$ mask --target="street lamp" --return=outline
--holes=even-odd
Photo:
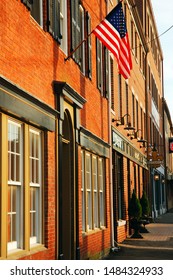
[[[121,119],[112,119],[112,122],[116,122],[116,126],[124,125],[126,126],[125,127],[124,129],[127,130],[136,130],[134,129],[136,128],[132,127],[131,122],[131,118],[129,114],[128,113],[123,116],[119,118]],[[125,125],[125,122],[124,118],[126,117],[127,115],[127,124]]]

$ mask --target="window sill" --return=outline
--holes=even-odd
[[[94,234],[101,231],[106,229],[106,227],[105,226],[101,226],[103,227],[92,229],[94,230],[90,230],[86,232],[82,232],[82,235],[83,237]]]
[[[117,223],[118,226],[122,226],[126,225],[126,220],[118,220]]]
[[[43,251],[48,249],[43,246],[45,245],[40,244],[36,244],[36,245],[31,247],[30,251],[23,250],[21,249],[17,249],[10,252],[8,252],[8,255],[6,259],[9,260],[15,260],[23,258],[26,256],[31,255],[40,251]]]

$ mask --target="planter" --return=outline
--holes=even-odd
[[[149,233],[149,232],[145,226],[150,223],[147,219],[141,219],[140,222],[140,227],[139,232],[142,233]]]
[[[140,233],[141,223],[140,219],[138,222],[138,220],[134,218],[135,219],[131,219],[130,222],[130,226],[133,230],[134,228],[134,232],[131,237],[132,238],[138,238],[142,239],[143,237]]]

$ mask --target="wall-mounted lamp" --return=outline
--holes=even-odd
[[[125,114],[124,116],[120,117],[120,119],[112,119],[112,122],[116,122],[116,126],[117,126],[121,125],[125,125],[125,130],[136,130],[134,129],[136,128],[132,127],[131,122],[130,118],[131,119],[129,114]],[[125,123],[124,118],[126,117],[127,115],[127,123],[126,126]]]
[[[154,178],[155,181],[159,181],[160,179],[160,178],[159,174],[155,174],[154,177]]]
[[[131,133],[132,134],[128,133],[127,136],[132,136],[130,138],[131,140],[136,139],[138,140],[136,141],[143,144],[143,148],[144,147],[146,142],[148,141],[144,139],[143,140],[142,131],[143,130],[139,129],[138,130]],[[141,131],[141,137],[139,137],[139,131]]]

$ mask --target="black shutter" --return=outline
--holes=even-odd
[[[32,4],[33,4],[33,0],[21,0],[22,3],[25,4],[28,9],[31,10]]]
[[[96,56],[97,72],[97,87],[100,91],[102,95],[103,88],[102,71],[102,45],[101,41],[97,38],[96,39]]]
[[[47,22],[48,26],[48,30],[53,36],[53,16],[54,4],[54,0],[48,0],[48,16],[47,14],[48,19]]]
[[[61,43],[62,36],[60,34],[60,0],[55,0],[54,18],[54,36],[55,40],[59,41],[57,42],[60,43]]]
[[[71,51],[72,51],[79,45],[80,41],[80,21],[79,4],[79,0],[71,0]],[[78,48],[73,54],[73,58],[79,65],[80,63],[80,48]]]
[[[104,89],[105,87],[105,93],[104,93],[106,98],[110,97],[109,96],[109,90],[110,92],[109,87],[109,53],[107,48],[105,48],[105,53],[104,51],[105,55],[105,71],[104,69],[105,73],[105,84]]]
[[[88,76],[91,80],[92,76],[92,50],[91,41],[91,37],[90,35],[87,39],[87,51],[88,55],[87,60],[87,68]],[[91,18],[89,13],[87,11],[87,34],[88,36],[91,32]]]
[[[71,51],[73,51],[75,49],[76,45],[76,8],[77,10],[76,4],[76,0],[71,0]]]
[[[60,0],[48,0],[48,29],[49,31],[53,36],[58,43],[61,43],[62,35],[60,33]]]

